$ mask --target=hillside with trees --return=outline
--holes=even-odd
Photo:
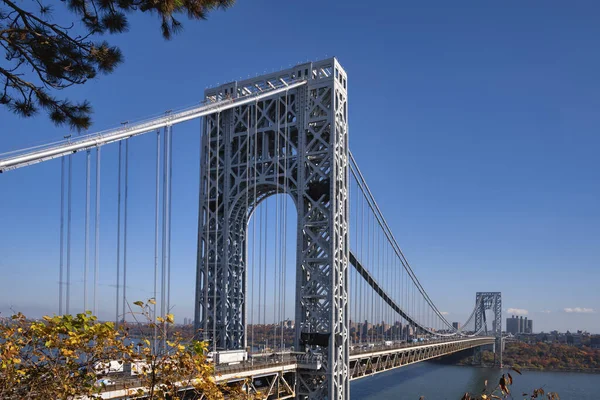
[[[534,344],[530,344],[519,342],[508,342],[503,353],[503,362],[505,366],[511,366],[519,369],[534,370],[592,372],[600,373],[600,349],[594,349],[585,346],[579,347],[566,344],[549,344],[541,342]],[[494,353],[484,350],[482,360],[485,365],[489,365],[493,364],[494,358]],[[472,365],[472,356],[470,356],[457,362],[462,365]]]

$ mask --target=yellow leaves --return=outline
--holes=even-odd
[[[144,307],[144,302],[140,301],[135,301],[133,304],[139,307]]]
[[[60,350],[62,355],[65,357],[73,357],[75,355],[74,351],[73,351],[69,349],[64,349],[64,348]]]
[[[37,398],[70,398],[89,397],[98,394],[101,388],[94,385],[97,379],[94,371],[115,368],[110,362],[116,360],[131,362],[131,369],[138,371],[137,379],[141,381],[143,387],[153,387],[156,395],[160,392],[159,398],[174,398],[182,383],[194,376],[199,387],[198,391],[211,394],[210,398],[223,399],[222,390],[214,378],[214,365],[206,363],[207,342],[190,341],[169,326],[168,347],[154,352],[153,332],[158,331],[157,343],[164,343],[167,336],[167,324],[175,324],[174,314],[168,314],[154,321],[147,307],[157,304],[153,298],[145,303],[141,302],[143,310],[136,314],[146,319],[146,336],[142,336],[139,341],[129,340],[125,324],[117,329],[112,323],[98,322],[96,317],[87,312],[73,316],[47,316],[38,321],[27,321],[24,316],[20,317],[0,326],[0,376],[8,378],[15,389],[34,387],[44,388]],[[83,360],[92,360],[86,366],[88,373],[79,369]],[[0,398],[4,397],[0,384]],[[45,380],[41,383],[42,375]]]

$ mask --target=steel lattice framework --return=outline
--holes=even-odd
[[[200,188],[196,307],[197,328],[202,329],[215,348],[237,349],[246,347],[246,242],[248,222],[253,211],[262,200],[277,193],[286,193],[294,199],[298,213],[296,316],[295,346],[298,350],[310,346],[301,342],[301,334],[309,332],[328,336],[328,344],[319,350],[325,354],[322,368],[315,372],[299,372],[297,394],[311,398],[346,399],[349,391],[348,352],[348,174],[347,75],[337,61],[333,58],[315,63],[302,64],[290,69],[243,82],[233,82],[205,92],[206,98],[211,101],[242,96],[251,89],[268,90],[277,82],[304,79],[308,84],[248,104],[206,116],[203,123],[203,164]]]
[[[502,305],[501,292],[476,292],[476,298],[475,321],[475,331],[480,333],[484,328],[487,335],[487,326],[485,312],[487,310],[492,310],[495,319],[492,322],[492,334],[496,339],[494,347],[495,361],[497,364],[502,365]],[[478,348],[478,353],[475,358],[480,357],[480,349]]]

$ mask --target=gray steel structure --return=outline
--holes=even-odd
[[[495,357],[495,363],[502,366],[502,352],[503,348],[502,343],[502,305],[501,292],[476,292],[476,298],[475,321],[475,332],[479,332],[485,330],[486,335],[488,331],[487,328],[485,310],[492,310],[494,317],[492,324],[492,332],[495,339],[494,349]],[[476,350],[475,361],[479,360],[481,355],[479,346]]]
[[[307,84],[246,104],[205,116],[203,124],[198,240],[197,279],[195,322],[216,349],[238,349],[246,347],[247,228],[249,219],[259,203],[273,194],[288,194],[295,202],[298,214],[295,316],[296,320],[295,348],[305,350],[310,347],[324,355],[320,370],[299,370],[296,392],[299,398],[324,399],[347,399],[349,391],[348,318],[348,273],[349,259],[348,224],[348,174],[347,75],[334,57],[320,62],[302,64],[286,70],[240,82],[232,82],[204,92],[210,102],[243,96],[248,93],[270,89],[280,82],[305,80]],[[302,333],[320,334],[327,338],[327,345],[319,346],[305,344],[301,340]]]

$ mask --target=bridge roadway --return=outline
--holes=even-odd
[[[217,366],[215,370],[216,381],[222,383],[231,383],[238,382],[243,380],[247,382],[246,389],[249,393],[258,394],[267,399],[281,399],[294,398],[297,376],[295,372],[299,369],[310,370],[314,371],[315,379],[318,379],[321,360],[318,354],[304,354],[300,355],[289,353],[279,354],[268,356],[259,353],[252,355],[251,360],[237,365]],[[378,373],[481,346],[494,344],[494,337],[464,337],[451,339],[439,339],[415,343],[406,343],[388,346],[382,344],[370,347],[369,345],[356,346],[350,351],[349,364],[350,379],[353,380],[373,375]],[[120,399],[133,397],[139,388],[144,390],[139,379],[132,377],[119,379],[115,385],[107,386],[102,395],[102,399]],[[182,390],[187,389],[182,384]]]

